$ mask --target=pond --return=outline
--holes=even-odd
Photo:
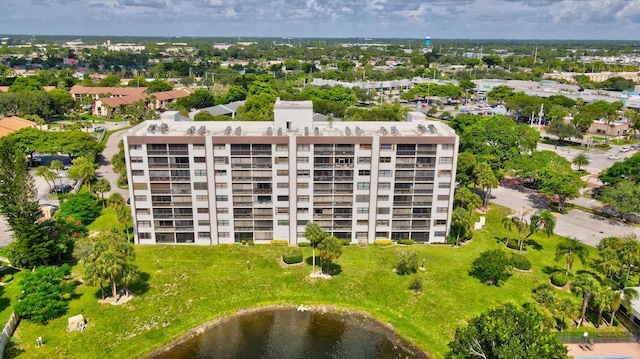
[[[394,332],[382,324],[367,317],[354,314],[310,311],[300,312],[295,309],[271,309],[235,316],[206,330],[202,333],[178,345],[152,357],[156,359],[224,359],[243,358],[277,359],[292,358],[302,359],[325,358],[358,359],[428,358],[425,354],[397,336]]]

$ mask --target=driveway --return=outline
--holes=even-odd
[[[113,133],[112,133],[107,142],[104,150],[98,158],[98,164],[99,166],[96,170],[96,174],[97,178],[106,178],[110,183],[112,190],[105,194],[105,198],[114,193],[120,193],[126,200],[129,196],[129,193],[127,189],[121,189],[117,187],[117,181],[119,177],[118,173],[113,172],[111,161],[111,158],[120,151],[117,146],[119,142],[123,137],[126,132],[123,124],[112,129],[121,128],[123,129]]]

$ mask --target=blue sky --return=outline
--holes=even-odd
[[[0,34],[60,35],[199,36],[327,37],[421,38],[428,35],[433,38],[492,39],[581,39],[640,40],[640,0],[362,0],[18,0],[0,0]]]

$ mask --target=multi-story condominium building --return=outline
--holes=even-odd
[[[137,244],[173,243],[214,244],[285,239],[292,245],[305,240],[304,235],[305,224],[314,221],[335,237],[361,244],[372,243],[376,239],[411,239],[425,243],[445,243],[451,219],[458,141],[456,133],[442,122],[427,121],[422,113],[410,113],[406,122],[313,122],[312,102],[290,102],[278,100],[275,104],[273,122],[199,122],[164,120],[146,121],[130,129],[124,138],[132,212]]]

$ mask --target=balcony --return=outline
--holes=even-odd
[[[398,150],[397,152],[396,150],[396,155],[399,156],[414,156],[416,155],[416,151],[412,150],[406,151],[402,150]]]

